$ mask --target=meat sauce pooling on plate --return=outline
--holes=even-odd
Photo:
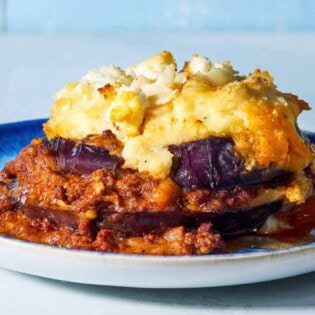
[[[314,180],[315,176],[314,147],[297,126],[297,116],[304,110],[310,110],[308,104],[292,94],[278,91],[269,72],[256,70],[247,76],[238,75],[229,62],[215,63],[195,53],[179,72],[172,53],[164,51],[124,70],[112,65],[88,72],[80,81],[68,84],[56,94],[49,119],[43,126],[45,138],[33,139],[14,160],[6,164],[0,175],[0,233],[11,237],[54,246],[109,252],[158,255],[199,255],[229,252],[249,247],[279,248],[309,241],[315,222]]]

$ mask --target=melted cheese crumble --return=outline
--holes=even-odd
[[[275,165],[281,168],[298,174],[309,164],[312,158],[309,148],[301,139],[296,129],[297,117],[301,111],[309,109],[307,104],[291,94],[279,92],[268,72],[257,70],[247,76],[239,76],[229,62],[219,63],[211,62],[206,58],[196,54],[186,63],[181,71],[177,71],[177,65],[171,53],[165,51],[125,70],[113,66],[105,67],[91,71],[78,82],[69,84],[56,94],[49,121],[43,127],[48,138],[60,137],[79,140],[91,134],[101,134],[105,129],[110,129],[124,145],[122,155],[125,160],[125,166],[144,172],[148,172],[156,177],[164,177],[168,175],[172,164],[172,156],[167,147],[172,144],[179,144],[212,136],[230,137],[234,140],[236,150],[244,158],[247,168]]]

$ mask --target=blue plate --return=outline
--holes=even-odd
[[[315,243],[311,243],[277,250],[250,249],[231,254],[225,254],[201,256],[168,257],[102,253],[64,249],[17,240],[0,236],[0,266],[9,269],[50,278],[82,283],[139,287],[164,288],[187,287],[217,286],[264,281],[286,277],[308,272],[315,270]],[[22,148],[28,145],[33,138],[43,137],[42,125],[47,119],[34,120],[10,123],[0,125],[0,169],[17,155]],[[305,132],[308,137],[315,143],[315,133]],[[23,260],[19,260],[21,251],[23,251]],[[93,273],[86,273],[86,269],[93,270]],[[234,272],[243,269],[247,272]],[[188,274],[194,274],[190,277],[184,276]]]
[[[39,119],[37,120],[33,120],[25,121],[3,124],[0,125],[0,169],[2,169],[5,163],[13,159],[19,152],[22,148],[28,145],[33,138],[43,137],[43,129],[42,124],[48,119]]]

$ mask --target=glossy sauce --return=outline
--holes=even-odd
[[[276,234],[276,237],[281,240],[292,241],[298,240],[305,237],[309,235],[311,231],[315,228],[315,195],[311,196],[305,203],[297,206],[286,214],[284,213],[278,213],[278,217],[288,224],[291,228],[286,230],[281,231],[281,233]]]
[[[315,228],[315,194],[303,204],[296,206],[290,210],[280,212],[274,216],[286,227],[274,233],[271,233],[267,235],[260,234],[252,234],[226,240],[228,252],[233,252],[241,250],[253,248],[262,249],[278,249],[285,248],[297,245],[300,245],[315,241],[315,236],[312,232]]]

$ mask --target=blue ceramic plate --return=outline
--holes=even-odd
[[[13,159],[23,147],[27,146],[33,138],[43,137],[43,129],[42,124],[47,120],[43,119],[37,119],[39,120],[34,120],[18,122],[3,124],[0,125],[0,169],[2,169],[5,163]]]
[[[219,286],[249,283],[264,281],[292,276],[308,272],[315,271],[315,243],[289,247],[277,250],[268,250],[254,249],[242,251],[234,254],[225,254],[202,256],[165,257],[101,253],[60,248],[26,242],[2,236],[0,240],[0,267],[44,277],[81,283],[91,284],[154,288],[179,288]],[[7,162],[14,158],[22,148],[29,144],[32,138],[43,137],[42,126],[44,119],[4,124],[0,125],[0,169]],[[305,132],[314,143],[315,137],[313,133]]]

